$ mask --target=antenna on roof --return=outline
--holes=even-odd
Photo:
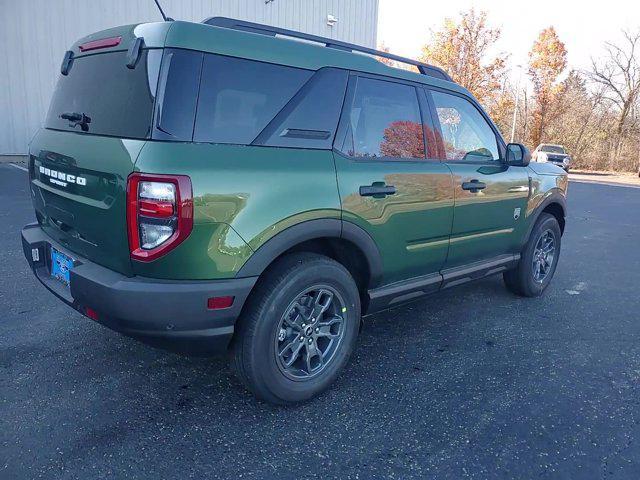
[[[154,0],[154,1],[158,8],[165,22],[166,21],[173,21],[173,18],[169,17],[166,16],[158,0]]]

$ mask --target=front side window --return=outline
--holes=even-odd
[[[349,114],[347,131],[341,151],[351,157],[378,157],[425,158],[424,135],[417,95],[414,87],[407,85],[367,78],[358,78],[352,105]]]
[[[211,54],[207,54],[204,59],[194,135],[194,141],[201,142],[236,144],[250,144],[314,73],[307,70],[249,60]]]
[[[467,160],[472,161],[494,161],[500,159],[496,136],[489,124],[474,105],[464,98],[458,96],[435,91],[431,91],[441,129],[445,150],[446,160],[451,161]]]

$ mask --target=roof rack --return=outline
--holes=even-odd
[[[243,31],[275,37],[279,35],[299,39],[306,41],[322,44],[326,47],[351,52],[357,52],[380,57],[415,66],[421,74],[449,81],[453,81],[451,77],[441,68],[414,60],[389,53],[328,38],[267,25],[223,17],[211,17],[204,20],[203,23],[208,25]]]

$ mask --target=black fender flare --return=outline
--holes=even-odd
[[[362,251],[367,262],[370,275],[368,289],[378,285],[382,278],[383,269],[381,254],[375,242],[369,234],[362,228],[353,223],[336,219],[318,219],[305,221],[289,227],[268,240],[256,250],[240,269],[237,273],[236,278],[258,276],[278,257],[288,250],[305,241],[327,238],[341,238],[352,243]]]
[[[528,242],[532,231],[541,213],[551,204],[557,204],[561,207],[564,217],[566,218],[567,207],[566,202],[566,197],[562,194],[558,192],[554,192],[544,199],[536,208],[531,215],[531,219],[522,243],[523,248]]]

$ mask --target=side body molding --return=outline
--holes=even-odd
[[[257,249],[254,253],[238,272],[236,277],[249,277],[258,276],[279,256],[291,248],[305,241],[330,238],[347,240],[352,243],[362,251],[366,259],[370,273],[369,288],[376,286],[381,282],[383,271],[381,255],[377,246],[369,234],[360,227],[352,223],[334,219],[318,219],[303,222],[290,227],[270,239]]]

